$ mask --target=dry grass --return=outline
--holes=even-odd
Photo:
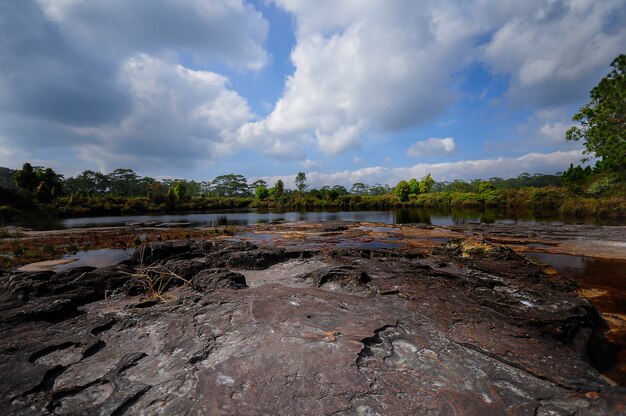
[[[461,257],[469,257],[473,255],[478,255],[487,254],[493,250],[494,246],[489,244],[482,240],[478,238],[474,237],[470,237],[461,242],[460,246],[461,252]]]
[[[140,266],[135,273],[128,273],[131,277],[130,286],[138,289],[145,294],[146,300],[150,301],[155,300],[166,302],[164,295],[166,290],[170,287],[170,284],[176,281],[182,282],[182,286],[190,286],[191,282],[168,269],[162,265],[157,264],[146,266]]]

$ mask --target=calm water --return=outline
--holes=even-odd
[[[102,267],[118,263],[126,259],[135,250],[119,249],[96,249],[98,250],[80,251],[74,254],[64,256],[65,258],[76,259],[76,261],[69,263],[59,265],[54,268],[55,271],[59,271],[81,266],[85,266]]]
[[[570,218],[538,216],[531,212],[506,212],[466,209],[432,210],[421,208],[410,208],[382,211],[345,211],[331,212],[327,211],[289,212],[274,210],[221,210],[202,213],[158,215],[136,215],[97,217],[85,217],[61,219],[47,218],[27,218],[11,222],[6,222],[5,225],[20,226],[40,230],[46,230],[89,227],[120,226],[130,223],[137,223],[151,221],[157,223],[187,223],[192,226],[241,225],[279,221],[334,221],[338,220],[378,222],[392,224],[420,223],[445,226],[471,222],[500,223],[583,223],[601,225],[624,225],[624,221],[608,220],[593,218]]]

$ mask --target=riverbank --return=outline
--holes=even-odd
[[[551,411],[614,415],[624,411],[625,390],[610,385],[624,375],[603,321],[574,282],[496,242],[504,240],[520,253],[539,249],[547,253],[575,254],[588,243],[587,256],[617,260],[625,251],[615,250],[626,238],[623,227],[570,226],[566,227],[471,224],[449,227],[338,222],[260,224],[209,237],[207,229],[159,229],[175,239],[147,242],[121,264],[95,268],[86,266],[57,273],[2,271],[2,332],[0,368],[6,376],[0,392],[1,413],[25,414],[40,411],[91,413],[96,407],[114,412],[162,411],[175,414],[293,413],[307,414],[404,413],[514,414],[524,409],[532,414]],[[125,238],[146,234],[146,227],[113,229],[28,232],[23,237],[50,243],[62,238]],[[178,232],[196,232],[188,238]]]
[[[331,210],[340,211],[385,210],[403,208],[426,208],[438,210],[457,208],[487,209],[493,212],[520,211],[532,212],[535,216],[542,217],[558,216],[626,219],[626,198],[623,194],[617,193],[611,196],[595,196],[573,193],[565,188],[554,187],[493,190],[481,192],[432,192],[408,196],[403,202],[395,194],[367,195],[338,194],[333,196],[321,197],[317,194],[292,192],[280,197],[260,199],[249,197],[195,197],[182,201],[155,201],[147,197],[87,196],[70,196],[60,197],[51,204],[35,204],[29,207],[19,208],[8,206],[0,206],[0,216],[5,222],[25,216],[59,218],[98,216],[177,214],[244,209],[279,210]]]

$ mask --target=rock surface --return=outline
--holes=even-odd
[[[83,267],[59,273],[2,271],[0,280],[0,415],[81,414],[108,415],[198,414],[223,415],[391,415],[403,414],[438,415],[607,415],[626,413],[626,389],[610,385],[588,361],[605,353],[598,314],[588,301],[576,296],[572,282],[544,274],[541,268],[505,247],[475,237],[434,244],[432,230],[415,228],[392,235],[387,227],[370,227],[371,240],[364,242],[353,225],[327,223],[298,227],[275,226],[282,240],[266,239],[156,242],[145,245],[120,265],[101,268]],[[161,289],[153,299],[146,299],[146,289]]]

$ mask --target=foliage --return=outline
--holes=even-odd
[[[23,189],[29,192],[34,192],[38,185],[40,181],[34,169],[30,163],[24,163],[22,169],[15,172],[14,176],[16,184],[19,188]]]
[[[483,194],[487,192],[494,191],[496,190],[496,187],[494,183],[487,181],[481,181],[479,185],[479,190],[478,188],[479,193]]]
[[[262,186],[266,188],[267,188],[267,183],[265,180],[261,179],[260,179],[258,180],[257,180],[250,185],[250,187],[252,190],[256,190],[257,188]]]
[[[269,191],[266,187],[266,186],[261,185],[255,188],[255,198],[261,200],[265,199],[269,197]]]
[[[400,202],[405,202],[408,200],[410,191],[410,187],[408,182],[404,180],[402,180],[396,185],[395,190],[395,194]]]
[[[412,194],[416,195],[420,193],[420,182],[418,182],[416,178],[413,178],[408,181],[408,182],[410,190],[410,194]]]
[[[615,179],[609,176],[605,176],[603,177],[599,177],[594,181],[590,184],[586,191],[587,194],[591,196],[596,197],[601,195],[606,194],[612,190],[617,184]]]
[[[271,197],[275,199],[282,197],[282,196],[284,192],[284,185],[283,181],[279,179],[280,180],[277,180],[274,186],[269,190],[270,194]]]
[[[427,193],[431,192],[435,182],[434,180],[429,173],[420,181],[420,192],[423,193]]]
[[[250,196],[250,191],[244,176],[230,173],[230,174],[217,176],[211,183],[210,188],[210,194],[213,196],[220,196],[239,197]]]
[[[580,165],[574,167],[572,163],[570,166],[563,174],[562,177],[563,184],[569,186],[573,186],[580,185],[589,178],[592,172],[590,165],[583,169]]]
[[[49,203],[55,198],[63,194],[63,183],[62,185],[63,176],[56,173],[50,168],[34,167],[29,163],[24,163],[22,169],[15,172],[14,175],[16,185],[21,189],[31,194],[38,201],[44,203]]]
[[[622,54],[615,58],[611,64],[614,69],[606,76],[600,82],[591,92],[591,101],[573,116],[572,120],[579,123],[579,126],[575,126],[569,129],[566,134],[566,140],[584,140],[585,153],[592,155],[599,159],[595,166],[602,171],[613,172],[626,179],[626,55]]]
[[[295,179],[295,183],[297,190],[301,193],[305,191],[308,186],[306,183],[307,180],[304,172],[298,172]]]
[[[370,190],[369,186],[363,183],[359,182],[353,184],[349,191],[350,194],[362,196],[360,195],[368,195],[370,191]]]
[[[180,203],[182,202],[186,202],[190,197],[187,191],[187,186],[185,182],[179,182],[174,186],[173,191],[176,202]]]
[[[66,189],[71,193],[78,193],[90,195],[100,194],[104,194],[108,189],[110,179],[109,179],[108,175],[90,170],[86,170],[75,177],[68,178],[65,182]]]

